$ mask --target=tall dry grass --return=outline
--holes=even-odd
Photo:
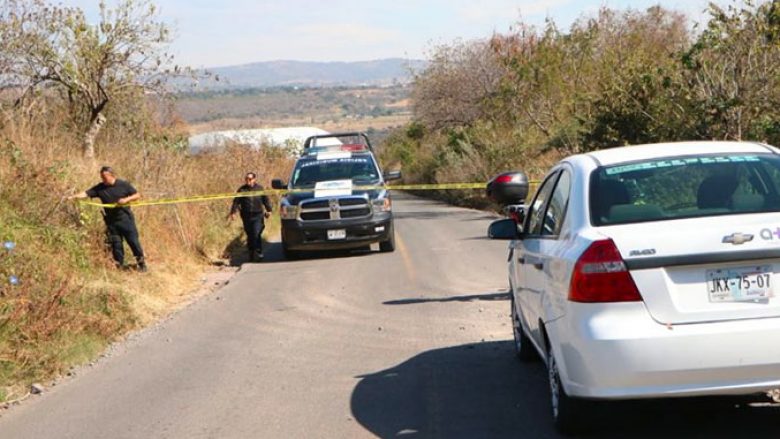
[[[225,222],[231,200],[134,208],[150,272],[145,274],[116,271],[105,241],[105,229],[99,209],[64,200],[65,196],[82,191],[97,183],[99,165],[113,165],[120,177],[130,181],[146,199],[167,198],[234,191],[242,183],[245,171],[257,171],[266,187],[273,177],[286,176],[293,162],[279,151],[254,152],[242,147],[231,147],[222,154],[190,157],[181,150],[182,127],[161,126],[147,118],[130,119],[128,123],[109,125],[100,137],[96,161],[81,159],[78,136],[67,113],[53,104],[39,102],[22,112],[8,110],[0,114],[0,243],[11,242],[16,245],[11,251],[0,247],[0,401],[18,396],[32,382],[47,379],[97,355],[112,340],[171,311],[185,301],[210,263],[236,248],[236,241],[243,238],[240,224]]]

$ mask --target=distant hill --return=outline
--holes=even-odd
[[[325,62],[279,61],[260,62],[242,65],[210,68],[206,69],[219,77],[220,81],[215,83],[211,81],[204,87],[212,89],[293,86],[318,87],[347,86],[379,86],[408,83],[411,79],[411,70],[418,71],[425,67],[426,61],[393,58],[379,60],[356,62]]]

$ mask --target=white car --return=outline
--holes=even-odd
[[[510,218],[493,223],[488,233],[492,238],[511,239],[508,265],[517,356],[528,359],[538,353],[547,363],[555,425],[564,433],[580,428],[590,401],[710,395],[733,395],[763,392],[780,387],[780,149],[763,144],[736,142],[687,142],[616,148],[568,157],[552,167],[526,208],[519,228]],[[511,189],[502,202],[508,205],[524,177],[507,174],[491,182],[493,193]],[[515,198],[514,204],[522,204],[525,194]]]

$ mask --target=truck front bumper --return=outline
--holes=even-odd
[[[391,235],[393,226],[392,213],[374,213],[371,219],[337,220],[314,221],[282,220],[282,239],[286,250],[309,250],[313,251],[326,250],[351,249],[363,247],[371,244],[388,240]],[[329,237],[329,231],[342,231],[346,234],[343,238],[337,238]]]

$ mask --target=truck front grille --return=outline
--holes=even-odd
[[[365,208],[354,209],[348,210],[341,210],[340,215],[341,213],[341,218],[355,218],[369,216],[371,212],[369,208],[365,206]]]
[[[330,215],[329,211],[317,212],[311,212],[307,211],[307,212],[302,211],[300,216],[303,221],[330,220]]]
[[[303,221],[316,221],[360,218],[370,216],[372,212],[369,202],[365,197],[343,197],[339,198],[303,200],[300,205],[300,219]]]

